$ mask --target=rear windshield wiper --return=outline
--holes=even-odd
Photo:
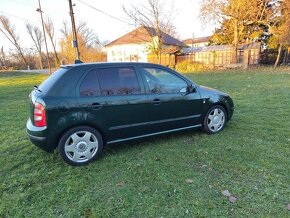
[[[43,92],[38,88],[39,87],[35,85],[34,87],[34,91],[35,90],[39,92]]]

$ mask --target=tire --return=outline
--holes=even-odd
[[[227,113],[223,106],[219,106],[221,105],[216,105],[209,109],[204,118],[203,125],[203,130],[209,134],[214,134],[219,132],[223,130],[225,126],[227,119]]]
[[[85,126],[79,126],[73,128],[69,130],[63,134],[59,141],[58,147],[61,158],[68,164],[74,166],[80,166],[85,165],[97,159],[101,154],[103,147],[103,141],[102,137],[99,132],[95,129],[91,127]]]

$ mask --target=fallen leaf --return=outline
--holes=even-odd
[[[125,182],[121,181],[116,184],[116,185],[122,187],[125,185]]]
[[[186,179],[186,183],[190,184],[194,182],[193,181],[192,179]]]
[[[237,201],[237,197],[233,196],[229,196],[229,198],[228,198],[231,203],[235,203]]]
[[[228,190],[224,190],[223,192],[222,190],[222,194],[227,197],[230,197],[231,195],[231,194]]]
[[[287,203],[287,208],[290,212],[290,203],[288,205]]]
[[[156,155],[155,160],[156,161],[160,161],[161,160],[159,156],[158,158]]]

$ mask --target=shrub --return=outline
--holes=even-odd
[[[15,69],[13,67],[5,66],[0,66],[0,71],[12,71]]]
[[[186,60],[176,64],[176,69],[178,72],[185,73],[190,73],[199,71],[203,71],[209,68],[206,67],[206,66],[199,62],[192,62],[188,60]]]

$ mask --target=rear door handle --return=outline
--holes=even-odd
[[[154,99],[152,103],[154,105],[160,105],[161,102],[160,99]]]

